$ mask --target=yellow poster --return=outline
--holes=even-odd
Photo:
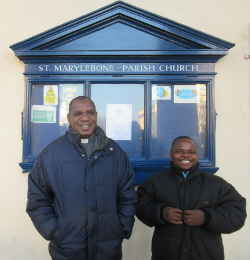
[[[57,105],[58,103],[58,86],[56,85],[44,85],[44,105]]]

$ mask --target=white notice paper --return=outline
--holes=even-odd
[[[131,140],[132,120],[132,104],[107,104],[106,113],[106,135],[110,138],[114,139],[115,140]]]

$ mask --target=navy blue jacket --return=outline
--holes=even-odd
[[[97,151],[89,158],[77,148],[71,139],[70,134],[66,132],[66,135],[61,137],[46,147],[38,157],[29,177],[27,211],[39,233],[46,239],[51,241],[49,247],[50,254],[54,260],[120,260],[122,255],[121,248],[121,243],[124,238],[129,238],[131,233],[134,221],[136,196],[133,187],[133,172],[126,155],[115,142],[109,139],[107,145],[101,150]]]

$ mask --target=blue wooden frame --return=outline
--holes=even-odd
[[[10,46],[18,58],[24,62],[25,66],[26,90],[25,105],[23,116],[22,136],[23,140],[23,160],[20,164],[24,172],[29,171],[35,159],[31,152],[30,120],[31,88],[33,84],[85,82],[116,81],[138,81],[143,82],[147,85],[145,99],[146,103],[150,104],[149,82],[190,83],[205,83],[208,87],[207,119],[208,145],[208,159],[201,161],[201,165],[206,171],[216,172],[215,161],[215,120],[214,97],[214,78],[216,74],[214,70],[214,64],[232,48],[234,44],[183,25],[128,4],[119,1],[105,7],[23,41]],[[169,161],[134,161],[134,166],[137,173],[137,183],[141,182],[148,176],[169,166]],[[137,69],[132,69],[124,72],[122,66],[151,66],[152,70],[145,71]],[[145,127],[149,129],[151,117],[149,104],[145,108],[146,114]],[[192,65],[199,67],[199,70],[182,70],[174,69]],[[113,68],[109,70],[101,70],[109,64]],[[146,134],[146,140],[149,140],[149,134]],[[161,68],[166,68],[164,72]]]

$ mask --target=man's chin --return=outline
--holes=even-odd
[[[80,131],[79,133],[82,138],[88,138],[93,135],[94,131],[92,130],[88,131]]]
[[[181,170],[186,171],[190,170],[193,166],[194,165],[190,165],[188,166],[178,166]]]
[[[80,137],[83,138],[88,138],[94,133],[80,133]]]

